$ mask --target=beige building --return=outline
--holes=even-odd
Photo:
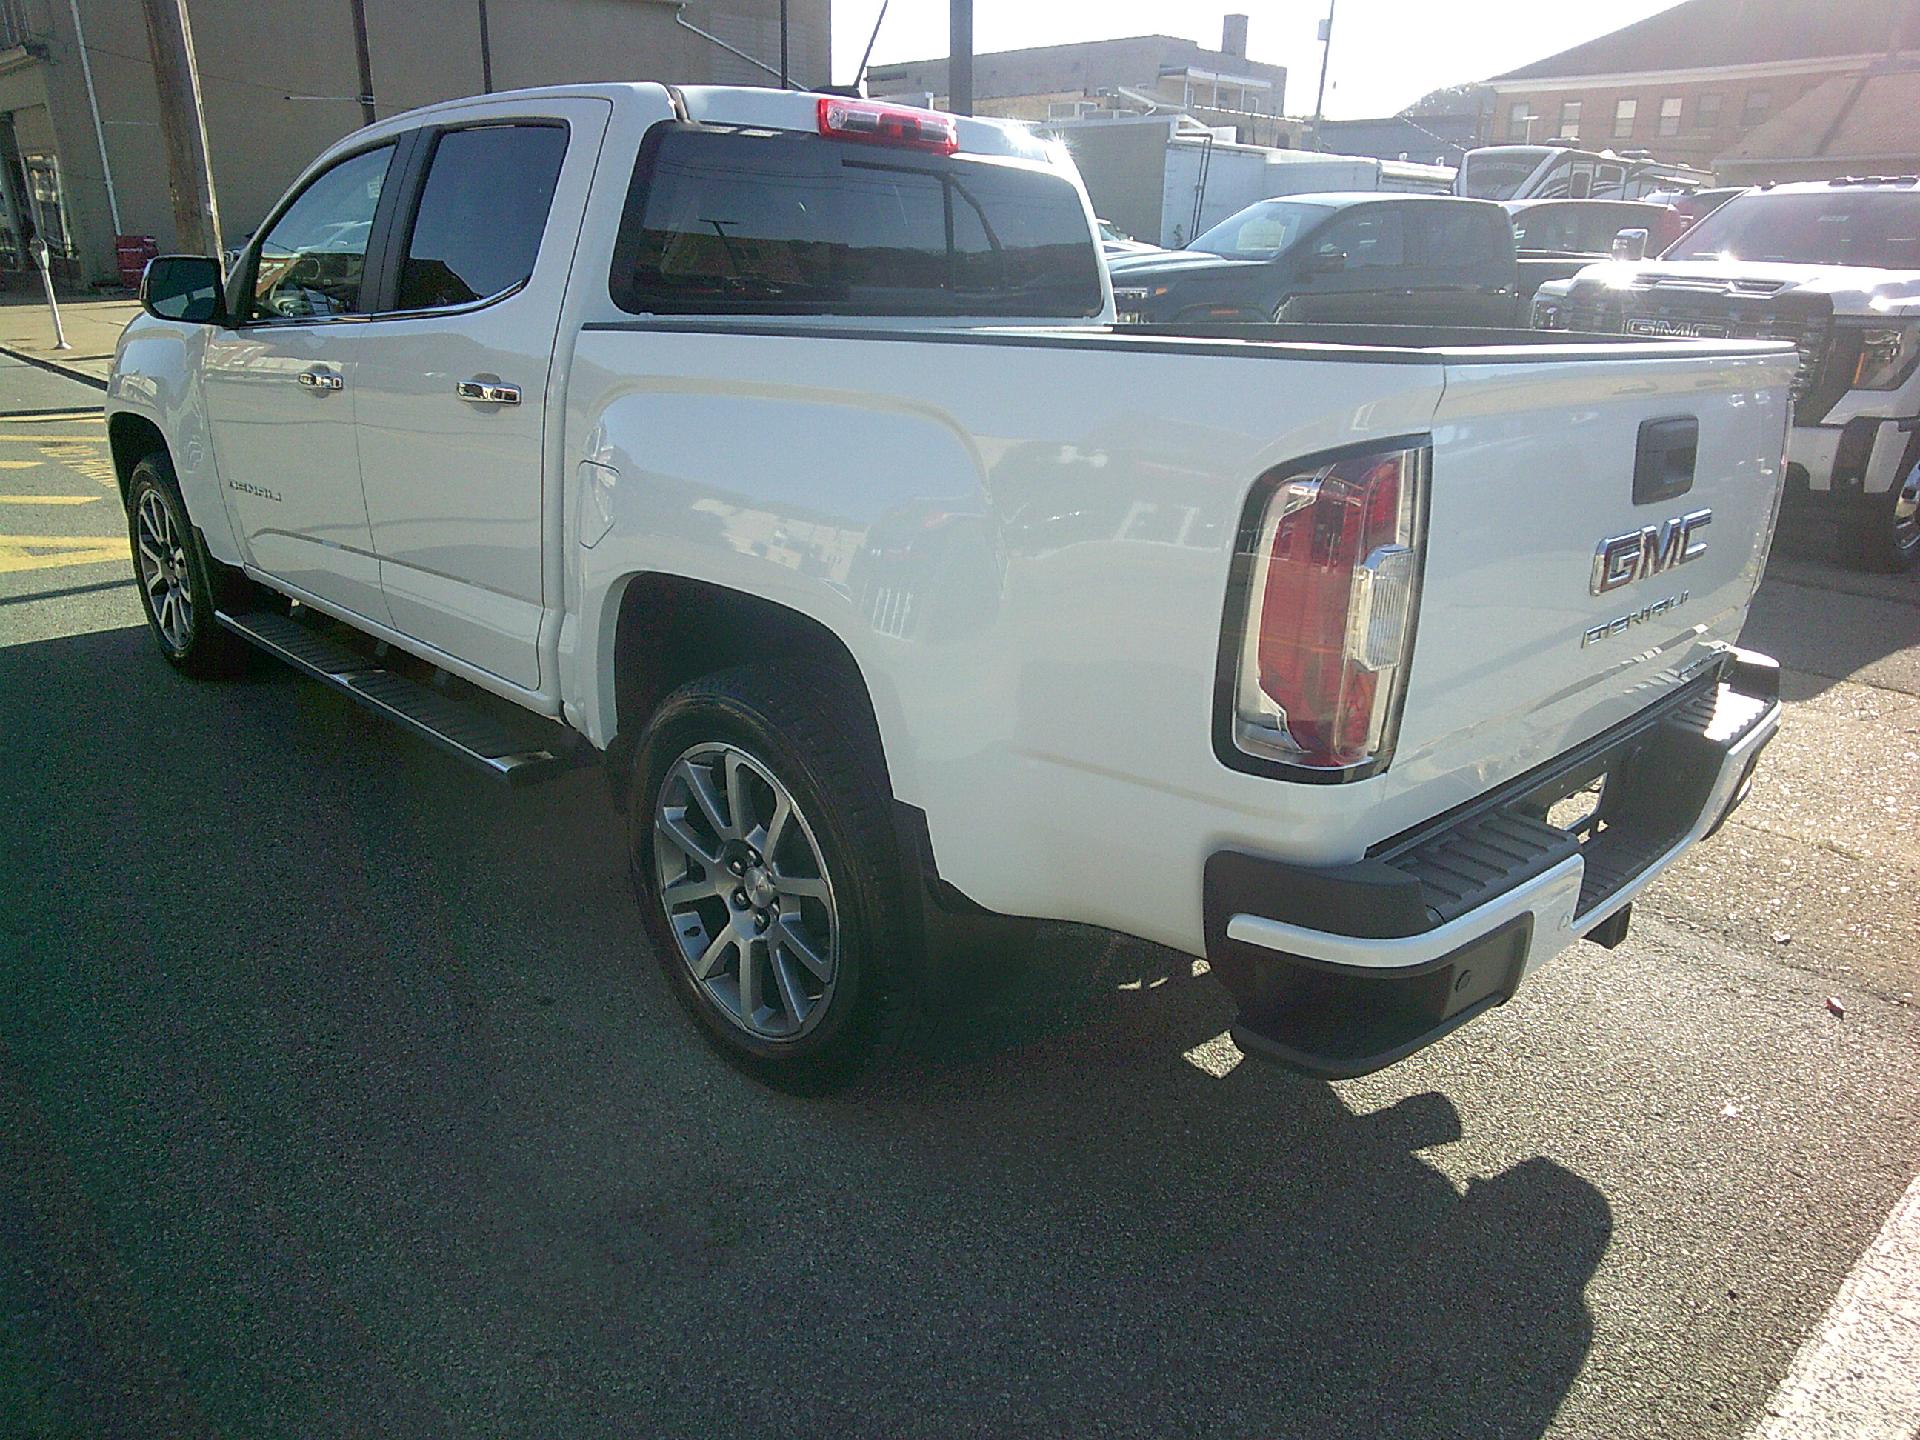
[[[301,167],[327,144],[368,121],[429,102],[482,92],[561,82],[636,80],[743,84],[774,83],[773,76],[727,46],[773,67],[780,56],[778,0],[325,0],[189,0],[216,188],[227,245],[235,245],[255,228]],[[138,0],[0,0],[0,268],[19,268],[23,222],[29,221],[56,254],[56,275],[77,286],[117,281],[115,235],[153,236],[162,250],[173,248],[173,223],[147,34]],[[829,0],[788,0],[790,74],[802,85],[829,81]]]
[[[1221,49],[1209,50],[1190,40],[1158,34],[979,54],[974,59],[974,108],[977,114],[1042,122],[1156,114],[1183,114],[1227,132],[1239,143],[1286,146],[1297,143],[1298,125],[1283,119],[1286,67],[1250,60],[1247,55],[1248,21],[1244,14],[1224,17]],[[867,83],[871,94],[947,104],[946,58],[872,66]]]

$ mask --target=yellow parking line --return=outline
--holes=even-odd
[[[104,425],[104,417],[96,411],[76,411],[71,413],[0,416],[0,425],[11,424],[44,424],[90,423]]]
[[[102,497],[95,495],[46,495],[0,494],[0,504],[70,506],[95,503]]]
[[[0,469],[24,469],[35,468],[44,462],[33,460],[0,459]]]
[[[8,432],[0,431],[0,442],[42,443],[47,442],[56,442],[68,444],[85,444],[100,445],[105,443],[106,437],[77,435],[71,432],[56,434],[33,432]]]
[[[129,557],[129,543],[125,537],[16,535],[0,534],[0,574],[40,569],[108,563],[125,564]]]

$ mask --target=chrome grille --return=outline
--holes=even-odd
[[[1831,349],[1831,313],[1826,298],[1797,295],[1744,293],[1732,287],[1656,283],[1622,291],[1578,286],[1566,305],[1567,329],[1609,333],[1629,333],[1629,321],[1663,322],[1678,327],[1700,325],[1714,338],[1782,340],[1794,344],[1801,358],[1791,392],[1797,405],[1816,389]]]

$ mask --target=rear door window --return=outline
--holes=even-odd
[[[1512,224],[1504,212],[1495,207],[1453,202],[1437,202],[1417,207],[1421,237],[1421,267],[1442,276],[1504,268],[1511,260],[1514,244]]]
[[[409,311],[469,304],[500,295],[525,283],[531,276],[566,149],[567,130],[559,124],[499,124],[449,131],[438,135],[400,272],[396,309]]]
[[[1078,191],[1050,170],[982,158],[936,156],[791,132],[753,131],[715,127],[664,127],[644,145],[615,250],[609,288],[617,305],[634,313],[981,315],[1077,318],[1099,314],[1102,304],[1099,257]]]

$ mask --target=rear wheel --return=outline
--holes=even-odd
[[[711,1043],[731,1062],[764,1083],[805,1093],[836,1089],[897,1050],[922,1007],[927,967],[910,909],[891,823],[889,797],[870,722],[840,687],[824,686],[807,668],[780,666],[729,670],[683,685],[660,706],[637,751],[628,810],[630,862],[648,934],[672,987]]]
[[[204,678],[233,673],[247,661],[247,646],[215,621],[214,611],[223,593],[231,587],[223,568],[207,556],[191,524],[165,452],[154,452],[137,463],[130,475],[127,496],[129,530],[137,588],[149,628],[165,659],[183,672]]]
[[[1898,573],[1908,571],[1920,563],[1920,441],[1916,441],[1903,456],[1900,478],[1886,494],[1862,498],[1843,519],[1841,534],[1848,561],[1864,569]]]

